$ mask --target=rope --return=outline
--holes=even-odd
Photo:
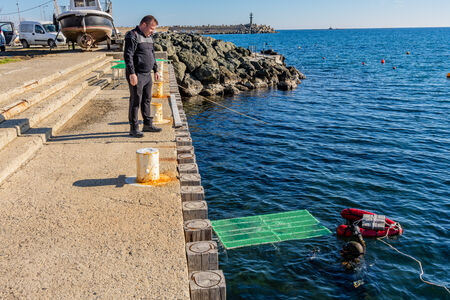
[[[200,95],[198,96],[202,97],[205,100],[217,105],[231,111],[236,113],[240,115],[251,119],[262,123],[264,124],[268,124],[267,122],[263,121],[247,115],[238,111],[235,110],[227,107],[221,104],[207,98]]]
[[[404,253],[385,241],[383,239],[387,237],[390,229],[396,227],[399,231],[399,223],[395,223],[391,225],[390,225],[388,229],[386,231],[386,235],[377,239],[387,245],[394,250],[400,254],[401,254],[415,261],[419,264],[420,270],[420,274],[419,276],[422,282],[423,282],[430,285],[439,287],[443,288],[450,294],[449,290],[445,285],[441,284],[434,283],[423,279],[424,272],[423,269],[421,261],[408,254]]]
[[[199,95],[197,95],[207,101],[212,103],[216,105],[224,108],[240,115],[251,119],[262,123],[265,124],[270,124],[266,122],[253,117],[249,116],[245,114],[235,110],[227,107],[221,104],[207,98],[203,96]],[[180,85],[177,86],[181,87]]]

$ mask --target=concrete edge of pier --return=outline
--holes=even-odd
[[[211,222],[208,218],[208,207],[204,189],[201,183],[201,177],[197,163],[192,139],[177,82],[175,77],[175,73],[172,65],[169,65],[169,75],[170,93],[171,97],[175,98],[176,109],[172,108],[174,120],[179,119],[181,122],[181,126],[177,126],[177,122],[174,123],[175,129],[178,168],[181,192],[182,208],[184,224],[184,231],[186,246],[186,255],[188,267],[189,277],[190,296],[192,300],[203,299],[218,299],[222,300],[226,299],[226,284],[223,272],[219,270],[218,247],[217,243],[212,240],[212,227]],[[165,52],[162,58],[167,58]],[[178,110],[179,116],[175,116]]]

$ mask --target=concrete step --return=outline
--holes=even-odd
[[[12,98],[7,102],[3,101],[4,105],[0,110],[0,123],[11,118],[51,95],[66,87],[75,81],[83,77],[111,61],[110,57],[103,56],[103,57],[98,58],[92,63],[86,66],[83,62],[82,68],[78,68],[61,76],[56,80],[43,84],[31,90]]]
[[[0,107],[3,107],[9,104],[10,99],[18,96],[19,95],[32,90],[40,86],[53,81],[58,78],[74,71],[79,70],[85,67],[95,63],[100,60],[106,58],[106,54],[99,54],[94,57],[77,64],[75,64],[62,70],[56,71],[56,72],[41,78],[37,77],[38,79],[26,82],[19,86],[3,91],[0,95]]]
[[[42,139],[38,136],[20,137],[16,139],[11,143],[4,149],[0,151],[0,183],[19,168],[27,161],[42,147],[43,143]]]
[[[94,98],[101,89],[100,86],[88,86],[78,94],[74,98],[37,124],[36,127],[31,128],[24,134],[16,138],[0,151],[0,183],[13,173],[35,155],[35,154],[53,134],[55,134],[84,106],[92,99]],[[105,80],[110,82],[110,78]]]
[[[7,120],[0,124],[0,149],[4,147],[18,136],[26,132],[52,113],[74,98],[78,94],[90,84],[104,88],[108,83],[108,79],[99,77],[110,69],[110,65],[109,61],[102,65],[96,70],[73,82],[67,86],[19,114],[13,119]]]

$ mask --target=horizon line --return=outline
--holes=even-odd
[[[331,30],[342,30],[363,29],[412,29],[417,28],[415,29],[426,28],[450,28],[450,25],[446,26],[410,26],[404,27],[406,26],[390,27],[339,27],[319,28],[273,28],[276,30]]]

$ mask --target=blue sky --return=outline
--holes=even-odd
[[[277,29],[298,29],[327,28],[331,26],[337,28],[367,28],[390,27],[450,27],[450,0],[239,0],[218,1],[204,0],[167,0],[163,1],[135,0],[113,0],[113,7],[116,26],[132,26],[139,22],[140,18],[146,14],[153,14],[159,21],[160,25],[171,25],[234,24],[247,23],[249,13],[254,12],[254,23],[271,25]],[[22,18],[33,20],[45,18],[49,19],[53,11],[53,6],[50,2],[46,7],[36,9],[22,14]],[[17,11],[16,0],[0,0],[0,13],[7,13]],[[47,0],[19,0],[19,7],[23,10],[43,3]],[[4,16],[0,15],[0,19],[8,18],[17,21],[17,15]],[[69,0],[57,0],[61,5],[68,4]]]

